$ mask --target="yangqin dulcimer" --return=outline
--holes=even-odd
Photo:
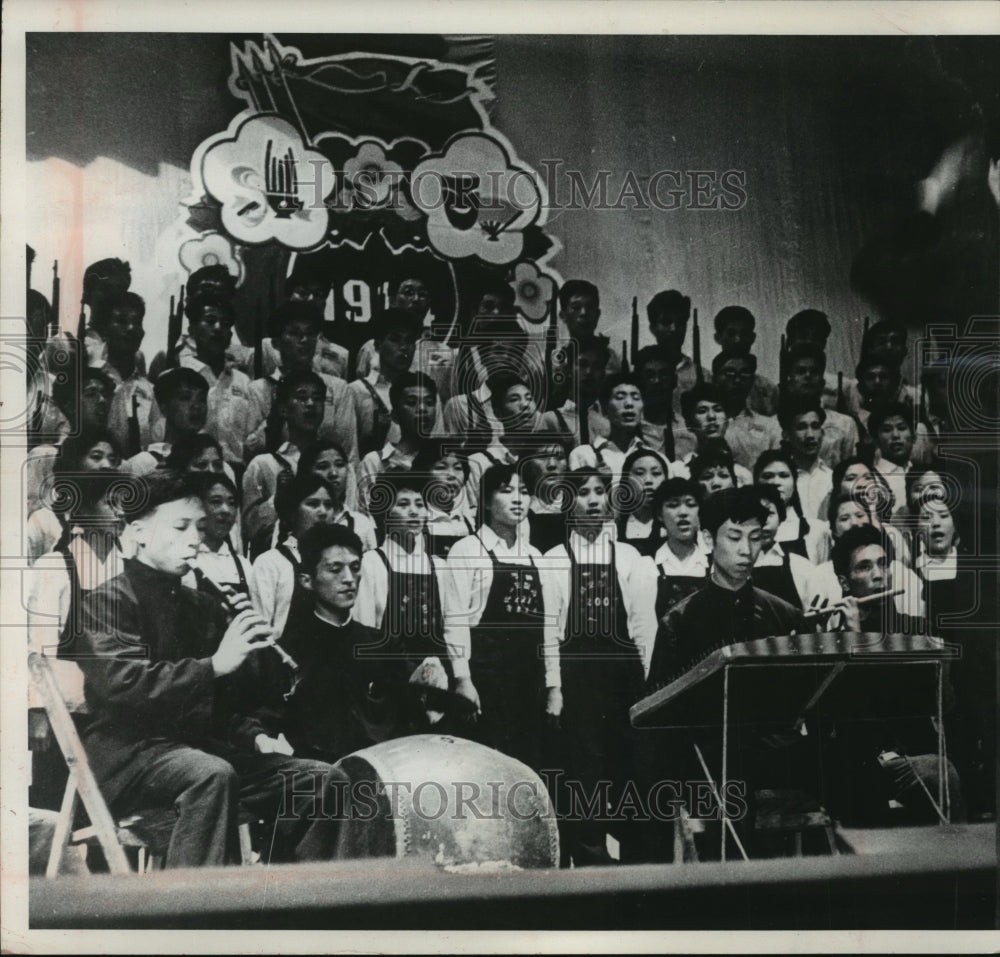
[[[957,653],[939,638],[923,635],[832,632],[770,637],[718,646],[630,708],[630,719],[635,728],[686,728],[722,725],[726,719],[742,723],[793,723],[809,712],[843,720],[867,720],[937,714],[941,667]]]

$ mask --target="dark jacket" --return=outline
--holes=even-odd
[[[736,592],[720,587],[709,579],[703,587],[673,607],[661,618],[653,651],[647,685],[650,691],[669,683],[716,649],[729,644],[804,630],[801,611],[784,600],[754,587],[749,583]]]
[[[299,664],[299,683],[283,707],[282,729],[300,756],[332,761],[376,743],[410,733],[415,715],[414,699],[407,694],[408,680],[418,662],[406,657],[401,641],[352,620],[340,628],[317,617],[308,602],[294,605],[280,642]]]
[[[83,628],[84,653],[79,661],[85,676],[85,694],[91,715],[83,733],[90,762],[99,782],[113,793],[116,777],[127,776],[126,767],[152,745],[176,742],[213,752],[235,749],[252,753],[256,736],[264,730],[254,714],[260,699],[257,655],[253,655],[232,675],[216,678],[211,659],[226,629],[226,615],[217,601],[180,584],[180,580],[134,560],[126,560],[123,573],[88,593],[84,599]]]

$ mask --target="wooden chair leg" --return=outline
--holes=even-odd
[[[46,878],[52,879],[58,875],[61,860],[71,832],[72,824],[76,810],[78,797],[77,784],[77,772],[71,768],[64,793],[63,800],[53,836],[52,844],[46,870]]]
[[[241,861],[241,866],[247,866],[253,863],[253,853],[249,823],[244,822],[239,825],[238,831]]]

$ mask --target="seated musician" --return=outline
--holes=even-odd
[[[469,503],[466,489],[469,473],[468,457],[451,438],[432,438],[423,440],[411,467],[415,474],[426,478],[429,484],[425,489],[425,503],[427,510],[426,527],[429,553],[439,558],[446,558],[453,544],[475,531],[475,511]]]
[[[152,385],[157,408],[150,419],[152,432],[162,434],[163,441],[151,443],[123,463],[123,471],[138,476],[145,475],[164,464],[175,442],[189,437],[202,431],[207,421],[209,384],[198,372],[184,366],[164,371]]]
[[[381,449],[369,451],[361,460],[358,473],[359,499],[362,508],[368,509],[367,488],[379,474],[389,469],[410,469],[421,442],[433,435],[437,424],[438,397],[436,385],[432,379],[420,372],[407,372],[395,378],[389,389],[388,404],[391,419],[395,426],[394,442],[386,440]]]
[[[712,383],[700,383],[681,395],[681,409],[686,427],[695,439],[696,449],[685,456],[680,456],[678,460],[689,466],[696,456],[700,457],[712,448],[723,446],[732,459],[732,453],[725,441],[729,420],[723,393]],[[734,485],[742,486],[752,484],[753,479],[749,468],[735,464],[732,469]]]
[[[663,529],[665,540],[653,557],[658,575],[656,606],[656,614],[659,621],[675,605],[703,586],[708,573],[709,555],[701,539],[699,516],[699,499],[703,497],[697,484],[689,479],[672,478],[666,480],[653,495],[653,508]]]
[[[728,489],[706,497],[698,510],[701,527],[712,546],[712,561],[706,584],[667,612],[660,620],[648,678],[649,687],[659,687],[719,646],[774,635],[787,635],[802,628],[802,612],[787,602],[755,587],[752,580],[753,568],[763,546],[763,528],[768,516],[757,488]]]
[[[361,578],[362,554],[359,538],[345,527],[325,525],[313,528],[301,541],[302,562],[298,574],[302,597],[287,621],[281,644],[298,665],[297,679],[281,710],[280,726],[297,754],[333,762],[354,751],[411,732],[419,715],[418,696],[407,694],[410,680],[421,659],[411,659],[394,629],[379,629],[361,623],[354,612]]]
[[[146,478],[146,493],[130,517],[138,557],[126,561],[123,573],[85,595],[81,665],[90,720],[81,733],[92,770],[112,813],[121,816],[155,806],[175,809],[176,819],[166,856],[166,867],[221,865],[238,861],[237,812],[240,806],[269,819],[283,808],[274,859],[327,859],[336,853],[340,821],[327,816],[304,816],[316,801],[297,806],[291,790],[314,782],[317,800],[346,779],[329,765],[276,753],[277,742],[254,715],[264,700],[260,669],[274,634],[243,598],[228,606],[183,586],[180,581],[195,559],[204,513],[193,477],[166,471]]]
[[[839,752],[852,781],[831,776],[832,783],[842,785],[843,794],[831,800],[832,808],[846,816],[855,814],[868,824],[886,821],[889,802],[899,803],[905,809],[896,818],[915,825],[939,822],[938,798],[940,777],[936,733],[929,713],[927,717],[896,719],[874,722],[842,722],[836,729],[834,753]],[[833,563],[843,591],[843,608],[832,613],[826,629],[881,634],[926,635],[926,622],[899,611],[892,599],[892,547],[887,538],[868,524],[846,530],[833,548]],[[950,801],[951,821],[964,820],[964,805],[958,777],[950,761],[945,785]]]
[[[898,552],[895,539],[889,534],[889,528],[878,523],[875,510],[863,493],[863,486],[852,494],[842,493],[835,497],[829,508],[829,517],[832,542],[836,543],[845,532],[854,527],[870,526],[885,534],[890,543],[894,557],[890,567],[890,576],[895,584],[895,590],[902,592],[893,598],[897,611],[919,618],[923,617],[925,608],[923,583]],[[832,561],[827,561],[813,567],[809,576],[806,604],[810,610],[837,603],[842,598],[842,589]]]

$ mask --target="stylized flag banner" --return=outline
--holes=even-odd
[[[487,62],[465,64],[385,54],[350,53],[311,59],[272,36],[231,46],[230,91],[246,104],[227,129],[206,139],[195,151],[190,169],[195,187],[190,221],[200,232],[181,247],[181,260],[189,272],[207,263],[225,263],[240,277],[246,248],[274,244],[284,252],[317,261],[333,280],[333,321],[363,325],[387,301],[391,280],[419,273],[436,289],[436,321],[453,324],[474,306],[472,299],[484,272],[500,275],[512,285],[520,313],[528,323],[544,323],[560,278],[547,264],[560,247],[546,232],[547,196],[542,176],[519,158],[513,145],[492,125],[485,106],[493,97]]]

